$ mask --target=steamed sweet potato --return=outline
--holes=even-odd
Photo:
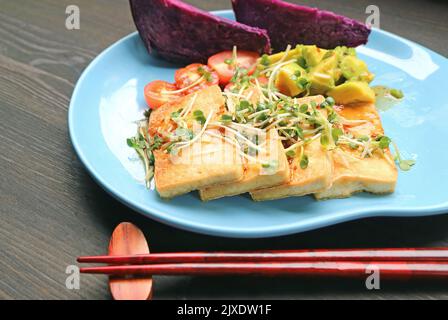
[[[274,52],[283,51],[288,44],[294,45],[299,44],[316,45],[321,48],[330,49],[340,46],[356,47],[367,42],[370,30],[366,25],[357,21],[331,12],[309,7],[293,4],[279,0],[232,0],[233,7],[236,15],[237,21],[248,25],[268,30],[268,32]]]
[[[242,50],[255,51],[261,54],[270,52],[270,42],[266,31],[255,27],[250,27],[234,21],[216,16],[184,3],[178,0],[130,0],[131,8],[135,24],[149,52],[154,48],[161,57],[167,60],[181,63],[200,62],[206,63],[208,57],[220,51],[231,50],[234,45]]]

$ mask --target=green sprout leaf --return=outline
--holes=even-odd
[[[178,111],[174,112],[172,112],[170,117],[174,120],[174,119],[178,119],[180,116],[180,112]]]
[[[205,69],[203,66],[199,66],[197,70],[200,75],[204,77],[207,82],[211,82],[213,81],[213,77],[211,72]]]
[[[175,136],[181,141],[188,141],[192,139],[193,139],[193,133],[190,129],[184,128],[177,128],[175,131]]]
[[[336,112],[332,111],[330,113],[329,111],[328,117],[329,118],[327,118],[330,123],[334,123],[336,121],[337,117],[337,116]]]
[[[156,134],[153,138],[152,144],[150,145],[150,149],[153,150],[160,148],[163,143],[163,139],[157,135]]]
[[[268,119],[268,117],[266,113],[264,113],[260,114],[260,115],[256,117],[256,121],[264,121]]]
[[[403,160],[399,161],[399,166],[402,171],[409,171],[416,163],[416,161],[414,160]]]
[[[307,64],[305,58],[301,56],[302,57],[297,58],[297,64],[304,69],[308,68],[307,67]]]
[[[328,146],[329,144],[329,137],[325,134],[323,134],[320,139],[321,145],[324,146]]]
[[[335,105],[335,101],[333,97],[328,97],[327,96],[326,101],[329,106],[333,106]]]
[[[232,122],[232,116],[228,114],[223,114],[221,117],[221,122],[227,123]]]
[[[301,127],[297,126],[295,127],[294,128],[294,129],[297,135],[300,139],[304,140],[304,136],[303,129]]]
[[[384,149],[388,148],[391,142],[391,139],[390,138],[386,136],[381,136],[383,137],[380,137],[378,141],[379,141],[379,148]]]
[[[365,135],[361,136],[358,138],[358,141],[362,142],[366,142],[369,141],[370,137]]]
[[[133,138],[129,138],[125,141],[127,141],[127,145],[132,148],[136,148],[137,146],[134,136]]]
[[[251,106],[250,102],[246,100],[242,100],[241,102],[240,100],[239,109],[239,110],[243,110],[249,108]]]
[[[270,60],[268,55],[267,54],[263,54],[261,58],[261,61],[260,61],[262,65],[266,67],[270,65]]]
[[[286,156],[290,158],[296,157],[295,156],[296,154],[294,150],[290,150],[286,152]]]
[[[202,111],[200,110],[195,110],[193,113],[194,119],[203,125],[204,123],[205,125],[206,119]]]
[[[297,87],[303,90],[307,89],[310,84],[310,83],[306,78],[302,77],[300,78],[298,78],[296,82]]]
[[[307,168],[309,164],[309,159],[307,155],[305,154],[303,154],[300,161],[300,166],[302,170],[303,168],[303,170]]]
[[[302,113],[306,113],[308,110],[308,105],[306,104],[304,104],[300,106],[299,111]]]
[[[404,95],[402,91],[397,89],[392,89],[391,88],[390,93],[393,97],[397,99],[401,99],[404,98]]]
[[[343,134],[343,130],[339,128],[333,128],[332,131],[332,135],[333,139],[335,142],[336,143]]]
[[[398,163],[399,168],[403,171],[409,171],[416,163],[416,161],[412,159],[403,159],[397,146],[392,140],[391,142],[393,145],[396,153],[395,157],[395,161],[399,162]]]

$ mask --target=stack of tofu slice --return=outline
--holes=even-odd
[[[154,177],[157,190],[162,198],[171,198],[211,185],[216,185],[239,180],[243,177],[242,163],[240,157],[224,161],[218,164],[214,161],[222,155],[237,155],[234,145],[228,143],[223,139],[198,132],[198,139],[184,148],[175,156],[163,150],[154,151],[155,164]],[[207,118],[212,120],[217,118],[220,110],[224,105],[224,99],[219,86],[212,86],[173,102],[165,104],[152,112],[149,121],[149,126],[152,136],[156,134],[161,136],[172,131],[174,125],[171,121],[171,114],[179,110],[183,110],[185,118],[189,118],[196,111],[201,111]]]
[[[376,194],[384,194],[394,192],[398,174],[396,167],[389,150],[382,152],[377,150],[366,157],[360,157],[360,149],[354,150],[348,146],[343,146],[329,150],[325,149],[318,139],[304,146],[305,152],[308,156],[309,162],[307,168],[303,169],[299,166],[300,160],[298,156],[290,160],[290,180],[286,183],[278,186],[265,189],[251,191],[252,198],[256,201],[272,200],[295,196],[300,196],[312,194],[319,200],[348,197],[357,192],[368,192]],[[353,124],[345,127],[356,138],[364,136],[382,136],[384,132],[379,115],[373,103],[361,103],[336,108],[336,112],[349,122]],[[308,98],[318,103],[322,102],[322,97],[317,96]]]
[[[258,188],[265,188],[283,183],[289,179],[289,168],[283,147],[275,129],[267,132],[265,144],[267,148],[256,157],[244,158],[238,146],[222,135],[220,130],[206,127],[207,123],[203,125],[204,132],[198,132],[190,143],[174,156],[164,150],[154,150],[155,164],[154,178],[157,190],[162,198],[170,198],[199,189],[202,200],[209,200],[227,196],[245,193]],[[182,110],[185,119],[197,111],[201,111],[207,118],[208,123],[218,120],[224,109],[224,99],[219,86],[212,86],[170,103],[166,104],[152,112],[149,121],[151,135],[165,135],[173,130],[173,124],[171,120],[171,113]],[[275,164],[272,170],[265,168],[265,164]]]
[[[394,192],[397,176],[397,171],[389,151],[376,151],[364,158],[360,157],[360,150],[355,150],[345,145],[329,150],[321,145],[320,139],[315,139],[303,146],[303,151],[308,157],[307,167],[300,166],[300,152],[288,161],[282,141],[275,128],[265,131],[265,141],[261,144],[256,157],[244,155],[235,139],[228,139],[226,129],[206,125],[212,123],[217,123],[225,110],[225,100],[219,86],[211,86],[168,104],[153,111],[149,120],[150,135],[164,135],[173,130],[172,113],[181,110],[181,115],[187,119],[197,111],[202,111],[207,121],[194,136],[192,140],[184,143],[175,157],[165,150],[154,150],[155,164],[154,176],[156,187],[161,197],[170,198],[199,189],[200,198],[205,201],[249,192],[255,201],[271,200],[312,194],[318,199],[324,199],[348,197],[354,193],[365,191],[380,194]],[[337,107],[335,112],[348,121],[344,128],[352,133],[354,138],[362,136],[380,136],[384,135],[380,118],[373,104],[357,104],[344,107]],[[313,103],[320,104],[325,100],[322,96],[315,96],[300,99],[299,103]]]
[[[243,165],[244,174],[240,180],[226,184],[211,186],[200,190],[200,196],[203,201],[211,200],[227,196],[231,196],[246,193],[258,189],[270,187],[283,184],[289,180],[289,166],[281,140],[279,138],[276,130],[272,129],[267,133],[266,142],[267,149],[263,152],[254,160],[244,158]],[[269,167],[265,169],[263,163],[273,166],[273,170],[269,170]]]
[[[258,150],[256,157],[249,157],[243,158],[243,177],[237,181],[225,184],[211,186],[200,190],[199,194],[203,201],[208,201],[228,196],[232,196],[249,192],[253,190],[267,188],[283,184],[289,180],[290,170],[288,162],[282,142],[275,128],[271,129],[266,132],[256,132],[263,130],[252,128],[248,128],[245,133],[249,136],[257,137],[258,143],[262,150]],[[255,105],[259,100],[260,93],[257,88],[252,87],[243,92],[244,97],[249,97],[248,101]],[[267,165],[269,167],[265,169],[263,164]]]

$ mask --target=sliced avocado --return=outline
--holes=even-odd
[[[337,81],[340,77],[341,73],[339,69],[338,68],[338,57],[335,53],[331,52],[328,53],[332,53],[331,54],[320,62],[318,65],[313,68],[313,70],[318,71],[323,73],[327,73],[333,76],[334,80]]]
[[[341,61],[340,66],[343,75],[345,79],[350,80],[355,80],[364,81],[369,83],[373,80],[374,76],[373,74],[369,72],[367,65],[365,62],[355,56],[348,55],[350,56],[344,56]]]
[[[334,79],[333,78],[330,74],[317,72],[310,73],[309,80],[311,83],[311,87],[310,91],[312,95],[325,94],[327,91],[332,89],[335,85]]]
[[[373,90],[369,86],[366,82],[358,81],[349,81],[338,86],[327,92],[327,95],[333,97],[337,104],[347,104],[359,102],[375,102],[375,94]]]
[[[283,94],[293,97],[298,95],[306,89],[298,85],[298,79],[302,77],[306,76],[306,71],[296,63],[291,63],[282,67],[276,77],[275,84],[276,88]]]
[[[337,69],[338,63],[338,58],[336,54],[331,54],[314,67],[311,69],[309,78],[311,83],[311,94],[324,94],[335,86],[335,82],[340,78],[340,74]]]
[[[290,50],[286,56],[283,61],[285,61],[301,56],[302,52],[302,47],[304,46],[298,45],[297,44],[296,48]],[[281,60],[285,55],[285,51],[284,51],[269,56],[269,60],[270,64],[276,63],[277,62]]]
[[[312,67],[316,66],[319,62],[321,62],[324,56],[327,52],[329,50],[321,49],[314,45],[310,46],[304,46],[303,45],[302,54],[306,62],[307,66]]]

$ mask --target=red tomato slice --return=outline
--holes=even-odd
[[[269,79],[266,76],[262,75],[257,78],[257,79],[260,85],[264,85],[268,84]]]
[[[195,63],[196,64],[191,64],[184,68],[177,70],[175,74],[175,80],[176,84],[179,89],[189,88],[185,90],[185,95],[201,89],[205,87],[219,84],[218,74],[206,65]]]
[[[233,76],[235,71],[234,66],[224,63],[233,58],[233,51],[223,51],[223,52],[216,54],[212,56],[208,59],[208,66],[217,72],[219,78],[220,84],[224,86],[228,84]],[[255,52],[245,51],[238,51],[236,65],[247,70],[249,75],[250,75],[255,71],[257,59],[259,58],[259,54]]]
[[[224,87],[224,91],[232,91],[232,90],[235,85],[233,83],[229,83]]]
[[[146,85],[144,89],[144,93],[145,99],[147,103],[150,108],[155,109],[166,103],[178,99],[183,95],[180,93],[169,93],[177,90],[176,85],[165,81],[157,80]]]

